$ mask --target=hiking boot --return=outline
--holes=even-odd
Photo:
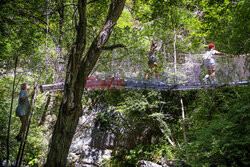
[[[165,85],[165,83],[158,79],[157,82],[159,85]]]
[[[217,85],[219,84],[215,81],[211,81],[211,84],[213,85]]]
[[[204,77],[203,80],[203,81],[206,85],[208,82],[206,77]]]

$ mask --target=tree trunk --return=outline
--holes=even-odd
[[[105,22],[97,37],[93,41],[91,45],[84,58],[82,60],[82,55],[86,45],[86,29],[87,25],[86,10],[87,0],[78,0],[79,24],[77,28],[77,35],[75,44],[73,44],[71,52],[69,56],[69,60],[67,68],[63,99],[59,110],[59,114],[54,129],[50,146],[50,149],[45,167],[62,167],[66,166],[68,153],[72,140],[74,134],[78,123],[79,118],[82,114],[82,109],[81,102],[82,98],[83,90],[86,84],[87,77],[91,72],[95,65],[102,51],[102,48],[108,40],[113,28],[121,14],[123,10],[125,4],[125,0],[111,0],[109,11]]]
[[[57,3],[59,6],[58,12],[59,16],[59,35],[58,44],[56,48],[57,55],[57,59],[56,78],[56,82],[62,82],[63,80],[62,78],[65,67],[64,62],[64,57],[62,51],[63,43],[63,39],[64,31],[63,33],[64,19],[64,4],[63,0],[59,0],[59,2]]]

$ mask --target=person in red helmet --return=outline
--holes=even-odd
[[[216,50],[215,49],[215,45],[213,43],[209,43],[209,46],[208,44],[209,49],[203,56],[203,62],[207,70],[207,73],[203,79],[203,80],[206,84],[207,82],[208,77],[213,85],[216,81],[216,73],[215,75],[216,64],[214,59],[214,55],[223,55],[225,54],[220,52]]]

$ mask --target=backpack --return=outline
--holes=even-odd
[[[153,55],[149,57],[148,65],[149,64],[154,64],[155,61],[156,63],[156,60],[155,55],[154,57]]]

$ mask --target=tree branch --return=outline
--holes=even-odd
[[[69,71],[69,76],[73,73],[77,73],[78,71],[78,67],[80,64],[82,56],[86,46],[86,37],[87,31],[86,33],[87,27],[87,19],[86,12],[87,0],[78,0],[78,5],[77,7],[79,15],[78,18],[78,25],[76,22],[77,22],[76,15],[73,17],[75,17],[75,26],[77,34],[76,35],[76,40],[74,44],[72,46],[71,51],[68,62],[68,66],[67,68]],[[66,77],[66,80],[70,78],[68,77]]]
[[[112,0],[110,5],[108,14],[106,18],[106,20],[98,35],[93,41],[90,47],[82,61],[80,67],[77,79],[80,83],[84,84],[81,86],[83,86],[87,83],[84,83],[87,77],[91,72],[96,64],[97,61],[102,51],[102,48],[108,40],[112,32],[113,28],[121,14],[125,5],[126,0]]]
[[[59,41],[60,53],[63,46],[63,37],[64,33],[63,35],[64,31],[63,33],[64,19],[64,5],[62,0],[60,0],[60,2],[59,6],[63,6],[59,9],[61,10],[58,10],[59,18],[59,36],[58,43]]]
[[[34,20],[33,24],[42,29],[46,32],[47,30],[39,25],[40,24],[38,23],[43,24],[47,26],[47,22],[42,19],[38,17],[33,14],[27,12],[23,12],[26,10],[24,9],[25,10],[20,9],[18,14],[25,17],[30,18]],[[48,32],[56,47],[58,47],[59,44],[56,39],[53,35],[52,31],[48,25]]]
[[[115,44],[117,45],[106,46],[102,46],[102,48],[100,49],[105,50],[112,50],[118,48],[126,48],[126,45],[120,44]]]
[[[80,62],[80,59],[84,50],[85,50],[86,45],[87,27],[87,19],[86,12],[87,0],[80,0],[78,1],[78,5],[79,19],[77,29],[77,36],[76,40],[77,44],[77,51],[79,51],[79,55],[77,56],[80,56],[79,59]]]
[[[87,3],[87,5],[88,5],[97,1],[99,0],[93,0]]]

